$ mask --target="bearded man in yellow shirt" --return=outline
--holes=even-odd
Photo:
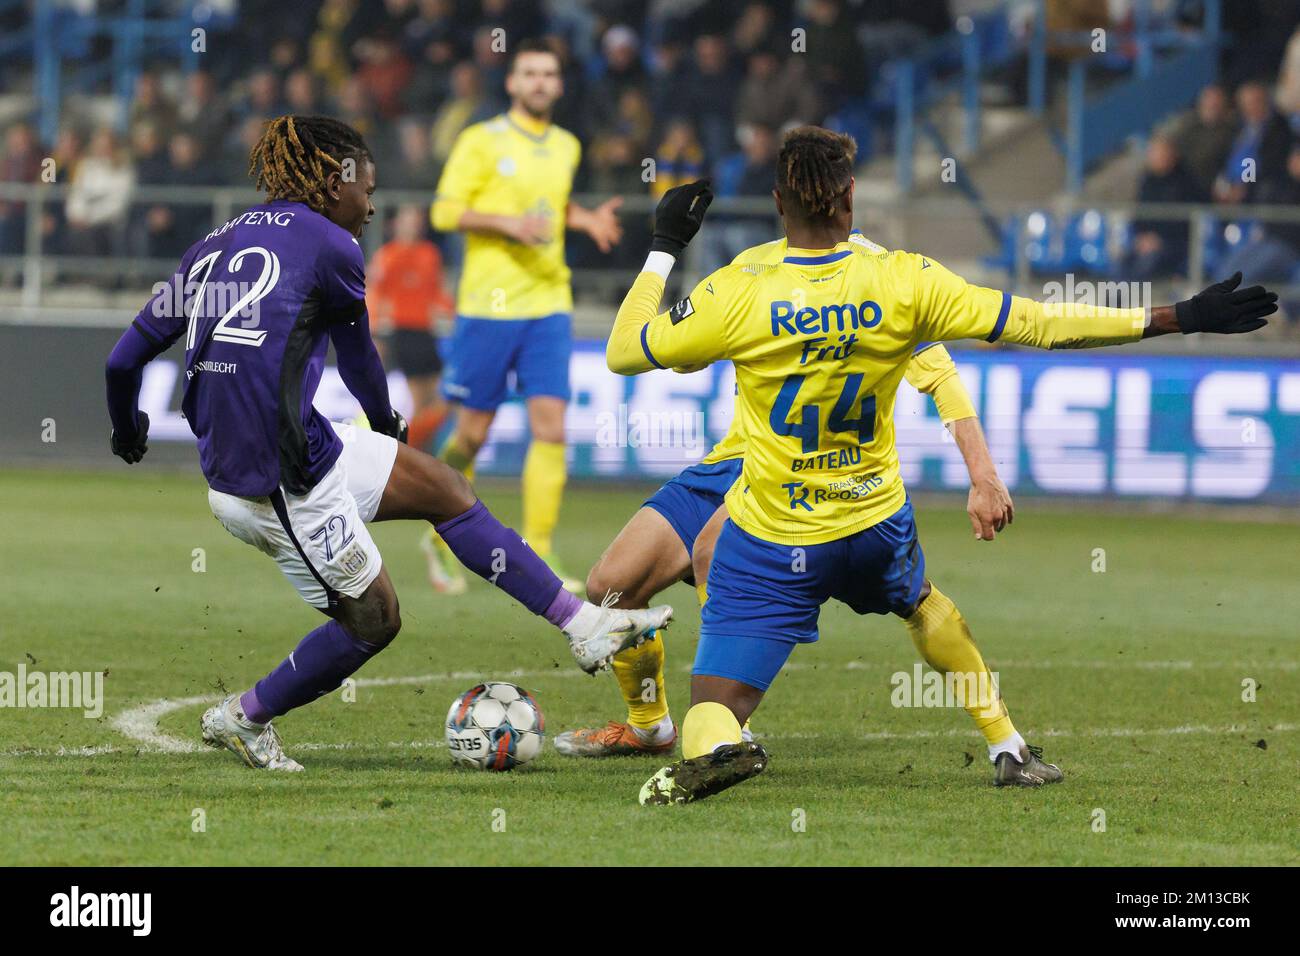
[[[582,583],[561,571],[552,546],[567,471],[564,420],[569,395],[572,296],[563,243],[567,228],[585,232],[604,253],[622,238],[616,212],[622,200],[612,199],[592,210],[571,201],[570,193],[582,150],[576,137],[551,122],[553,108],[563,92],[560,58],[544,41],[527,40],[516,46],[505,84],[512,103],[508,112],[466,128],[458,137],[446,165],[430,213],[435,230],[464,232],[467,246],[457,296],[455,329],[449,343],[443,386],[445,396],[459,407],[454,432],[440,453],[443,461],[469,475],[498,409],[512,389],[526,401],[531,438],[522,473],[523,536],[574,592]],[[426,542],[431,582],[437,590],[454,593],[464,590],[463,572],[432,533]]]

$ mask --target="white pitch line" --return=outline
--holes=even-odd
[[[370,745],[354,742],[315,743],[293,744],[290,749],[296,751],[301,750],[310,751],[343,750],[362,750],[382,747],[386,749],[437,749],[446,747],[446,742],[442,740],[413,740],[409,741],[394,741]]]
[[[54,750],[39,748],[21,748],[4,751],[0,751],[0,756],[7,757],[54,757],[77,756],[81,757],[96,756],[101,754],[121,752],[123,748],[113,745],[103,745],[89,746],[67,747],[61,746]]]
[[[1049,729],[1029,732],[1032,738],[1121,738],[1150,736],[1221,735],[1244,733],[1288,733],[1300,730],[1300,724],[1280,723],[1262,728],[1251,728],[1244,725],[1184,725],[1162,728],[1123,728]],[[409,740],[370,744],[354,742],[298,742],[291,745],[292,750],[305,752],[386,749],[442,749],[446,742],[438,740]],[[977,733],[969,728],[954,728],[941,731],[920,730],[902,733],[886,731],[864,733],[857,738],[863,740],[917,740],[963,738],[977,739]],[[25,749],[0,752],[1,757],[37,757],[96,756],[101,754],[126,752],[127,748],[103,745],[92,747],[70,748],[61,747],[56,750]],[[782,733],[767,733],[760,730],[755,737],[761,740],[812,740],[837,738],[832,734]],[[134,749],[146,752],[200,752],[201,748],[192,745],[187,751],[147,746]],[[169,738],[181,744],[187,742]]]
[[[125,710],[110,721],[113,728],[139,745],[139,749],[145,752],[190,753],[207,750],[195,742],[165,733],[158,728],[158,722],[167,715],[179,709],[219,701],[219,696],[204,695],[182,698],[162,698]],[[377,678],[357,678],[357,687],[376,687],[416,685],[446,680],[464,681],[485,679],[481,671],[462,671],[439,674]],[[523,680],[547,677],[586,676],[582,671],[557,669],[542,671],[516,670],[502,674],[498,679],[512,679]]]
[[[193,753],[207,750],[195,742],[165,733],[158,728],[158,721],[179,709],[220,700],[215,696],[202,695],[182,698],[161,698],[125,710],[112,719],[110,726],[136,744],[134,749],[142,752]],[[1208,668],[1296,670],[1298,663],[1293,661],[1259,662],[1200,662],[1177,660],[1050,660],[1000,663],[999,668],[1073,668],[1177,669]],[[1236,726],[1218,727],[1189,725],[1171,728],[1108,728],[1078,731],[1050,730],[1035,732],[1035,736],[1075,736],[1114,737],[1202,733],[1223,734],[1243,732],[1248,728]],[[357,679],[357,687],[409,686],[444,681],[487,680],[481,671],[456,671],[439,674]],[[109,745],[89,745],[81,747],[27,748],[0,751],[0,757],[94,756],[128,749]],[[918,739],[969,736],[971,731],[954,729],[946,731],[918,731],[901,734],[887,731],[867,733],[861,739]],[[519,669],[498,674],[494,679],[547,679],[584,676],[580,671],[565,669],[527,670]],[[294,747],[305,750],[350,749],[361,745],[346,743],[298,743]],[[439,741],[395,741],[382,745],[391,748],[439,747]],[[852,660],[841,666],[847,670],[885,670],[887,665],[871,665]],[[790,662],[783,668],[787,671],[814,670],[813,665]],[[1295,730],[1297,725],[1280,724],[1268,729],[1286,733]],[[772,739],[798,739],[801,735],[765,735]],[[690,665],[677,668],[678,672],[689,673]]]
[[[217,698],[202,695],[173,699],[163,698],[125,710],[111,721],[111,726],[129,739],[143,745],[142,750],[171,753],[191,753],[200,749],[196,743],[166,734],[158,729],[158,721],[167,714],[182,708],[207,703]]]

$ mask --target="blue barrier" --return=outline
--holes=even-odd
[[[106,74],[111,77],[117,101],[117,127],[123,131],[129,118],[131,96],[137,79],[146,65],[162,60],[179,62],[188,73],[198,68],[198,54],[194,47],[193,30],[226,25],[230,18],[214,17],[208,9],[174,11],[158,0],[127,0],[118,15],[86,14],[48,2],[36,4],[32,41],[39,109],[39,130],[42,140],[51,143],[58,134],[65,80],[63,70],[65,63],[75,63],[87,54],[94,40],[110,40],[112,54],[106,63],[79,64],[66,83],[73,88],[90,89],[98,85]]]
[[[987,73],[1010,62],[1018,53],[1005,9],[962,18],[958,29],[933,40],[914,53],[884,64],[868,101],[873,115],[885,117],[893,114],[896,161],[896,183],[904,193],[912,188],[915,129],[930,107],[955,91],[960,95],[963,108],[962,146],[968,154],[979,149],[981,130],[980,82]]]
[[[1108,351],[1043,353],[1017,350],[964,350],[957,346],[951,351],[981,416],[992,452],[1007,486],[1017,493],[1300,503],[1300,359],[1183,358]],[[659,372],[623,379],[604,370],[603,342],[580,342],[573,358],[574,405],[569,414],[572,474],[583,477],[662,479],[697,461],[725,431],[733,414],[734,371],[725,363],[691,376]],[[895,423],[905,483],[917,490],[961,490],[968,484],[961,454],[945,433],[931,402],[904,383],[898,394]],[[517,474],[526,448],[526,422],[521,404],[507,405],[479,465],[482,473]]]
[[[967,349],[957,346],[951,351],[980,415],[998,471],[1014,493],[1300,504],[1300,359],[1162,356],[1112,349],[1084,352],[1038,352],[1014,349]],[[583,478],[663,480],[699,460],[727,430],[734,410],[735,374],[728,362],[689,376],[660,370],[629,379],[607,371],[601,341],[578,341],[570,364],[574,398],[567,417],[571,474]],[[904,383],[898,393],[894,422],[905,483],[914,490],[963,490],[968,480],[959,450],[947,436],[930,400]],[[151,417],[151,439],[193,441],[179,413],[179,366],[166,356],[148,366],[141,404]],[[504,404],[477,464],[480,474],[518,474],[527,444],[527,417],[520,401]],[[315,403],[328,417],[342,420],[359,411],[334,369],[328,367]],[[398,410],[410,412],[410,399],[401,377],[395,372],[389,381]]]
[[[1147,74],[1116,83],[1091,99],[1086,98],[1086,61],[1074,61],[1070,70],[1067,142],[1067,188],[1074,193],[1081,191],[1086,171],[1100,159],[1119,150],[1130,136],[1146,134],[1167,116],[1190,105],[1203,87],[1214,81],[1217,70],[1217,45],[1207,38],[1171,55],[1149,68]]]

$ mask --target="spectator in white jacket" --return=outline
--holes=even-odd
[[[78,162],[72,176],[65,207],[68,251],[75,255],[101,255],[120,249],[135,181],[134,170],[115,133],[110,128],[101,128],[92,136],[87,155]]]

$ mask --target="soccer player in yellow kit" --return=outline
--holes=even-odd
[[[666,193],[658,208],[650,256],[621,306],[607,346],[607,362],[617,374],[637,374],[655,368],[699,368],[725,358],[734,362],[738,385],[737,409],[747,441],[742,474],[726,495],[728,517],[715,546],[692,680],[692,705],[682,725],[682,760],[656,773],[641,789],[642,804],[684,803],[707,797],[759,773],[769,762],[763,746],[742,740],[742,728],[796,644],[816,641],[819,607],[833,597],[861,613],[893,613],[902,617],[925,658],[944,648],[956,672],[973,677],[988,673],[962,614],[930,580],[897,464],[892,415],[896,391],[915,347],[922,342],[974,338],[1049,348],[1091,348],[1175,332],[1241,333],[1256,330],[1276,308],[1276,295],[1258,286],[1239,290],[1240,274],[1173,306],[1127,309],[1044,303],[970,285],[927,256],[897,251],[878,254],[848,241],[852,219],[853,139],[813,126],[787,133],[778,158],[775,198],[790,248],[777,265],[729,265],[703,279],[682,304],[658,313],[666,275],[700,226],[712,194],[705,183],[688,184]],[[1019,738],[999,699],[984,701],[976,722],[996,756],[995,780],[1027,773],[1049,783],[1061,774]]]
[[[430,211],[434,229],[466,233],[465,257],[458,290],[456,325],[449,344],[442,390],[458,407],[455,430],[440,454],[445,462],[467,474],[512,383],[526,401],[531,438],[522,473],[523,535],[574,592],[582,584],[561,572],[552,544],[566,478],[565,411],[569,396],[572,294],[564,250],[565,229],[583,230],[605,253],[622,238],[616,212],[621,200],[612,199],[591,211],[571,201],[570,193],[582,150],[576,137],[551,123],[552,110],[563,92],[560,59],[543,41],[524,41],[516,47],[505,84],[512,103],[508,112],[467,128],[456,138]],[[465,588],[461,568],[431,534],[427,542],[431,582],[439,590],[455,593]]]
[[[616,596],[615,606],[633,608],[647,607],[656,594],[680,580],[695,584],[702,604],[712,550],[726,515],[723,498],[740,473],[746,443],[739,416],[734,419],[725,437],[700,461],[666,482],[629,521],[587,576],[588,597]],[[1004,483],[998,476],[971,400],[946,349],[939,343],[921,343],[906,368],[906,379],[919,391],[930,395],[965,460],[971,481],[968,510],[976,538],[991,541],[1014,517],[1013,503]],[[555,738],[555,749],[565,755],[591,757],[670,753],[678,736],[670,715],[664,680],[665,650],[663,640],[649,640],[616,656],[612,668],[629,713],[626,721],[563,732]],[[786,240],[782,239],[746,249],[731,264],[777,264],[786,256]],[[855,231],[848,240],[880,254],[885,250]],[[942,670],[945,661],[931,659],[930,664]]]

